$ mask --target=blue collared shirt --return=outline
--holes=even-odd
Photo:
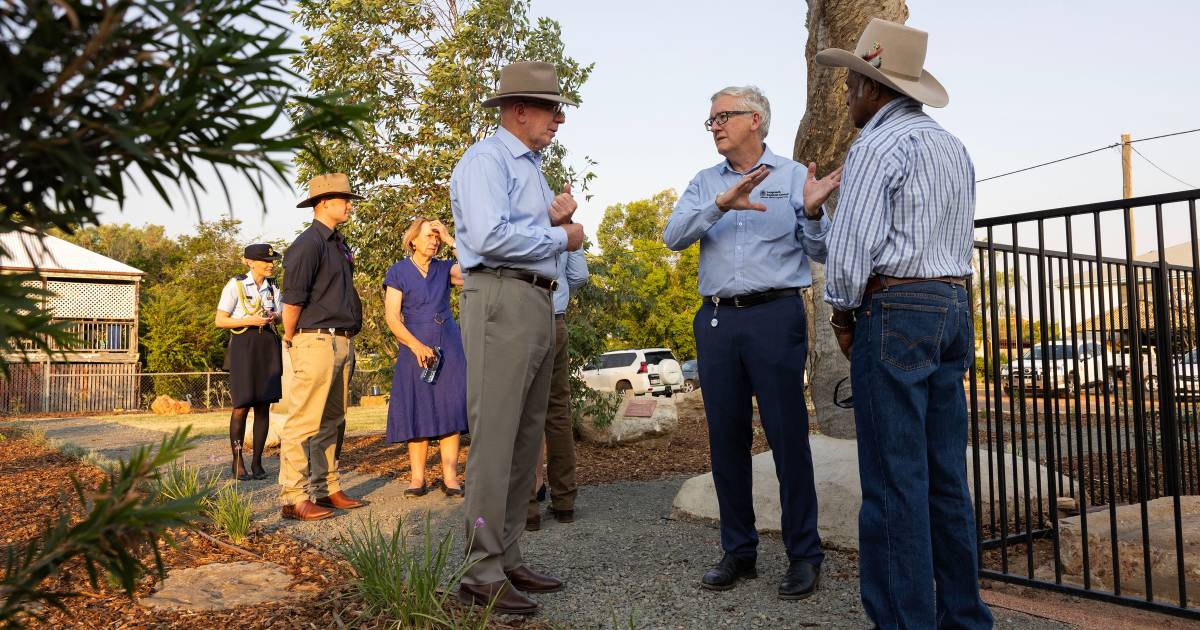
[[[846,158],[836,219],[828,241],[826,301],[838,309],[858,308],[867,282],[872,273],[902,278],[966,277],[972,274],[971,261],[974,235],[975,177],[972,161],[962,143],[928,116],[917,101],[903,96],[888,103],[863,127]]]
[[[558,278],[558,286],[553,296],[554,314],[565,314],[569,301],[571,291],[580,287],[588,281],[590,274],[584,253],[581,249],[571,252],[565,252],[559,255],[559,265],[561,272]]]
[[[672,250],[679,251],[700,240],[699,291],[701,295],[727,297],[776,289],[811,286],[809,258],[823,263],[826,254],[825,239],[830,227],[825,215],[818,220],[804,218],[803,186],[807,176],[807,168],[787,158],[775,155],[764,145],[763,153],[755,167],[765,163],[771,172],[750,195],[750,201],[768,206],[766,211],[742,210],[720,211],[716,205],[716,197],[736,184],[744,174],[733,170],[727,160],[701,171],[694,177],[677,203],[663,233],[664,242]]]
[[[531,150],[506,129],[500,128],[496,134],[470,146],[454,169],[450,183],[451,206],[455,224],[459,260],[462,269],[467,270],[480,265],[521,269],[549,278],[559,277],[558,255],[566,249],[567,238],[565,230],[551,226],[548,210],[554,197],[541,171],[541,154]]]

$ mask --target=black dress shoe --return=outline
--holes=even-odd
[[[416,488],[406,488],[403,493],[405,498],[423,497],[428,491],[426,484],[423,484]]]
[[[797,600],[804,599],[812,595],[818,588],[820,577],[820,567],[805,561],[795,561],[790,562],[789,568],[778,589],[779,598],[785,600]]]
[[[717,565],[704,574],[702,581],[702,585],[705,589],[722,591],[731,589],[740,578],[752,579],[757,577],[756,564],[755,559],[741,559],[726,553]]]

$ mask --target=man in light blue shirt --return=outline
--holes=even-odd
[[[790,563],[777,591],[781,599],[803,599],[816,591],[822,555],[817,528],[817,504],[808,438],[808,419],[803,391],[807,341],[804,307],[800,291],[811,284],[809,259],[824,261],[829,224],[821,206],[840,181],[840,170],[818,181],[810,168],[772,153],[764,143],[770,124],[770,103],[756,87],[729,87],[713,95],[707,127],[724,161],[697,174],[680,198],[664,231],[664,242],[676,252],[700,241],[699,291],[704,301],[694,321],[702,393],[708,424],[713,473],[720,513],[721,543],[725,553],[718,565],[703,576],[701,585],[714,591],[731,589],[740,578],[756,576],[757,537],[751,486],[752,397],[757,398],[762,424],[772,450],[780,486],[783,535]]]
[[[539,494],[541,461],[546,460],[546,481],[550,491],[551,500],[550,513],[561,523],[575,522],[574,506],[577,493],[577,485],[575,477],[576,459],[574,432],[570,404],[569,337],[565,316],[571,292],[586,283],[590,276],[584,251],[578,250],[559,255],[559,266],[562,270],[554,296],[555,350],[553,373],[545,426],[545,435],[541,458],[539,458],[537,480],[534,484],[526,521],[526,530],[539,530],[541,521]]]
[[[928,33],[875,18],[869,22],[854,52],[828,48],[816,56],[818,64],[847,68],[846,95],[850,119],[861,131],[848,152],[837,218],[828,246],[826,301],[835,307],[831,323],[843,352],[850,358],[862,495],[859,523],[860,593],[867,617],[879,628],[991,628],[994,618],[979,596],[977,531],[966,476],[967,412],[963,378],[974,353],[973,317],[964,279],[971,274],[975,193],[974,168],[963,144],[924,112],[922,104],[940,108],[948,103],[948,93],[924,67]]]
[[[568,185],[562,194],[553,195],[541,171],[541,150],[550,145],[565,116],[563,106],[575,103],[562,95],[553,64],[521,61],[502,68],[497,94],[483,102],[485,107],[500,106],[500,130],[469,148],[454,170],[450,184],[451,206],[457,229],[458,258],[465,275],[460,307],[467,372],[468,425],[473,440],[466,475],[465,525],[469,568],[462,577],[458,597],[468,605],[489,606],[502,614],[533,614],[541,607],[524,593],[552,592],[563,588],[561,580],[534,572],[524,564],[519,545],[544,428],[554,363],[555,341],[553,293],[557,286],[560,254],[582,247],[583,228],[571,220],[576,207]]]

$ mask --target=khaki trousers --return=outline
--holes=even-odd
[[[570,396],[568,331],[565,319],[555,317],[555,350],[551,386],[544,431],[546,447],[547,470],[546,477],[551,496],[551,509],[559,511],[573,510],[577,492],[576,475],[576,451],[570,404]],[[527,516],[531,518],[541,515],[535,488],[531,493]]]
[[[321,498],[340,491],[335,453],[339,425],[344,425],[350,379],[354,362],[353,344],[349,338],[325,333],[301,333],[294,336],[290,355],[292,370],[290,393],[290,413],[281,431],[280,464],[281,505],[295,505],[307,499]]]
[[[505,580],[505,573],[523,565],[518,541],[524,529],[527,504],[543,433],[553,367],[554,331],[551,293],[519,280],[481,272],[468,273],[460,300],[462,326],[467,365],[467,402],[471,444],[467,461],[465,517],[468,569],[461,582],[479,585]]]

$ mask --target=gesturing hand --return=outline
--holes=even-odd
[[[835,189],[839,188],[844,167],[839,167],[820,180],[816,179],[816,164],[811,162],[808,166],[808,175],[803,188],[803,195],[806,215],[811,216],[817,214],[817,210],[822,206]]]
[[[553,200],[549,209],[551,224],[555,226],[570,222],[574,212],[577,208],[577,204],[571,193],[571,186],[568,182],[564,187],[563,192],[556,196]]]
[[[764,165],[760,165],[743,176],[734,186],[717,196],[716,205],[721,211],[736,210],[747,210],[766,211],[767,207],[762,204],[752,203],[749,197],[754,188],[760,184],[769,174],[769,169]]]
[[[431,231],[438,236],[443,243],[451,247],[454,247],[454,239],[450,237],[448,228],[439,220],[430,221],[431,227]]]

